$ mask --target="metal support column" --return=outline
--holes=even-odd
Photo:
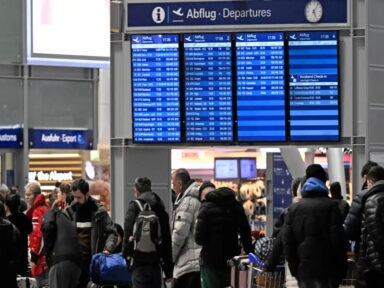
[[[342,194],[345,198],[346,192],[346,182],[344,165],[343,156],[343,152],[342,148],[329,148],[327,152],[328,168],[328,176],[331,183],[334,182],[339,182],[341,186]]]

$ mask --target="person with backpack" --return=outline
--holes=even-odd
[[[19,212],[21,203],[19,194],[11,194],[6,197],[5,201],[6,213],[7,219],[18,228],[20,235],[20,256],[16,262],[16,273],[21,276],[26,277],[28,276],[28,235],[32,232],[33,228],[32,223],[24,213]]]
[[[6,219],[5,207],[2,201],[0,201],[0,269],[2,277],[1,278],[1,287],[14,288],[18,287],[17,283],[16,270],[15,263],[19,255],[19,233],[17,229],[11,222]]]
[[[117,232],[111,219],[103,205],[93,198],[90,195],[88,182],[83,179],[76,179],[72,184],[72,190],[74,199],[73,203],[64,210],[64,212],[69,219],[75,223],[79,242],[82,249],[82,272],[80,278],[79,288],[87,287],[90,280],[90,265],[93,255],[98,253],[111,254],[115,249],[117,241]]]
[[[43,236],[41,230],[41,225],[44,214],[50,208],[46,203],[45,196],[41,193],[41,189],[39,183],[33,182],[25,185],[25,198],[29,208],[26,213],[26,214],[32,223],[33,227],[33,230],[29,237],[29,245],[31,257],[30,258],[31,270],[31,274],[36,280],[37,284],[37,288],[47,287],[48,283],[48,267],[45,256],[43,252],[44,248]]]
[[[44,215],[41,228],[45,245],[44,252],[46,256],[48,265],[50,267],[48,279],[49,279],[49,288],[76,288],[80,277],[82,264],[82,251],[77,236],[76,228],[73,222],[59,209],[53,209],[46,212]]]
[[[197,244],[202,246],[200,258],[201,268],[201,287],[226,287],[230,286],[230,269],[227,264],[228,260],[241,253],[241,247],[239,246],[238,237],[240,234],[240,239],[245,253],[251,253],[253,249],[251,235],[251,230],[246,215],[242,206],[236,199],[235,192],[231,189],[225,187],[210,191],[205,195],[205,199],[200,208],[197,218],[195,240]],[[201,191],[211,186],[206,183]]]
[[[174,288],[200,288],[200,266],[199,262],[201,247],[195,241],[195,229],[197,218],[201,203],[199,191],[200,185],[191,178],[189,172],[185,169],[181,168],[176,170],[172,175],[172,180],[173,188],[177,195],[177,197],[174,205],[173,218],[172,241],[172,251],[174,266],[173,276],[175,279]]]
[[[172,280],[172,253],[171,238],[168,213],[165,211],[165,207],[163,202],[159,196],[151,190],[151,180],[146,177],[140,177],[135,179],[134,193],[137,199],[129,203],[124,222],[123,257],[128,259],[132,269],[132,278],[133,288],[158,288],[162,287],[162,269],[164,272],[166,280],[169,284]]]
[[[362,199],[363,219],[361,225],[361,238],[359,250],[358,267],[360,274],[364,276],[366,287],[381,287],[384,282],[384,168],[380,166],[374,166],[368,171],[367,178],[368,190]]]

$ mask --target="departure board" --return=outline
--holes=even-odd
[[[179,43],[179,35],[133,35],[131,38],[132,62],[132,76],[133,136],[133,142],[151,142],[155,143],[168,142],[181,142],[180,95],[180,84]]]
[[[289,55],[289,86],[290,100],[289,104],[290,110],[290,139],[293,141],[338,141],[340,138],[339,107],[338,54],[338,37],[337,32],[328,31],[326,32],[304,32],[288,33]]]
[[[186,142],[229,142],[233,140],[232,89],[232,67],[231,34],[184,34],[184,40],[185,100],[185,116]]]
[[[237,109],[238,141],[286,141],[285,98],[285,90],[284,41],[284,33],[240,33],[236,35],[236,53]]]

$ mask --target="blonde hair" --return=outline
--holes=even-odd
[[[37,196],[35,195],[41,194],[41,188],[39,183],[35,182],[30,182],[32,183],[28,183],[25,187],[25,190],[28,190],[28,188],[35,197]]]

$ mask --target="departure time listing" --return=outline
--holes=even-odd
[[[133,136],[134,142],[181,142],[180,117],[180,78],[179,49],[179,35],[133,35],[131,39],[132,60],[133,110]]]

